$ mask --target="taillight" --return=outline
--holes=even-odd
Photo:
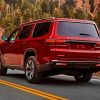
[[[95,49],[100,49],[100,43],[96,43],[94,46]]]
[[[70,43],[65,43],[65,40],[56,40],[56,47],[61,47],[63,49],[70,49]]]
[[[55,45],[55,40],[53,39],[47,39],[45,42],[46,44],[51,45]]]

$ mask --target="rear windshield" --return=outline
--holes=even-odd
[[[96,28],[94,24],[80,23],[76,22],[78,23],[74,22],[69,22],[63,21],[59,21],[58,24],[58,34],[62,36],[77,36],[88,37],[92,37],[97,38],[98,36],[98,34]]]

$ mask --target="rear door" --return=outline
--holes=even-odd
[[[51,33],[52,30],[51,30],[53,26],[53,22],[49,21],[44,21],[46,22],[40,22],[36,23],[36,25],[33,32],[32,37],[30,41],[31,41],[30,44],[31,42],[30,46],[31,44],[31,48],[34,48],[36,52],[37,56],[37,60],[38,60],[40,64],[41,62],[41,64],[46,62],[47,60],[48,62],[48,55],[51,55],[47,52],[49,52],[47,48],[46,42],[46,38],[47,39],[50,37]]]
[[[97,30],[95,26],[95,24],[86,23],[72,22],[63,21],[59,21],[57,27],[58,25],[57,30],[58,35],[57,33],[56,47],[56,51],[62,54],[58,55],[60,54],[57,55],[62,56],[62,58],[66,58],[70,60],[91,60],[100,58],[100,50],[99,52],[100,47],[100,43],[99,43],[100,41],[99,36],[97,32]],[[98,51],[97,49],[98,47]]]

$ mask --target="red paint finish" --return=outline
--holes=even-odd
[[[18,29],[18,34],[16,34],[15,40],[9,40],[9,37],[8,40],[1,43],[0,42],[0,47],[1,57],[3,65],[12,65],[13,67],[13,68],[23,69],[24,67],[25,57],[26,53],[30,53],[34,52],[34,55],[37,61],[37,64],[43,64],[52,63],[56,61],[58,63],[55,65],[66,65],[66,69],[67,68],[67,64],[71,61],[77,64],[77,62],[83,63],[84,61],[84,65],[87,61],[91,66],[92,63],[96,65],[96,64],[100,63],[100,39],[99,35],[98,38],[85,36],[86,37],[76,36],[62,36],[58,34],[58,22],[61,21],[67,21],[73,23],[89,24],[93,24],[98,35],[99,33],[97,32],[99,32],[95,23],[90,21],[83,20],[79,20],[62,18],[50,18],[52,19],[40,20],[34,21],[30,23],[26,23],[19,26]],[[40,23],[44,23],[46,22],[50,22],[50,26],[48,32],[42,36],[32,37],[33,34],[37,24]],[[20,34],[23,27],[29,25],[31,25],[32,26],[28,34],[30,34],[25,38],[19,39]],[[65,62],[67,63],[62,63]],[[13,66],[18,66],[16,67]],[[45,28],[44,29],[45,31]]]

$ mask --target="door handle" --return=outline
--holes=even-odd
[[[27,42],[23,42],[22,45],[25,45],[26,43]]]
[[[13,43],[11,43],[10,46],[13,46]]]
[[[13,45],[15,41],[10,41],[10,46],[12,46]]]

